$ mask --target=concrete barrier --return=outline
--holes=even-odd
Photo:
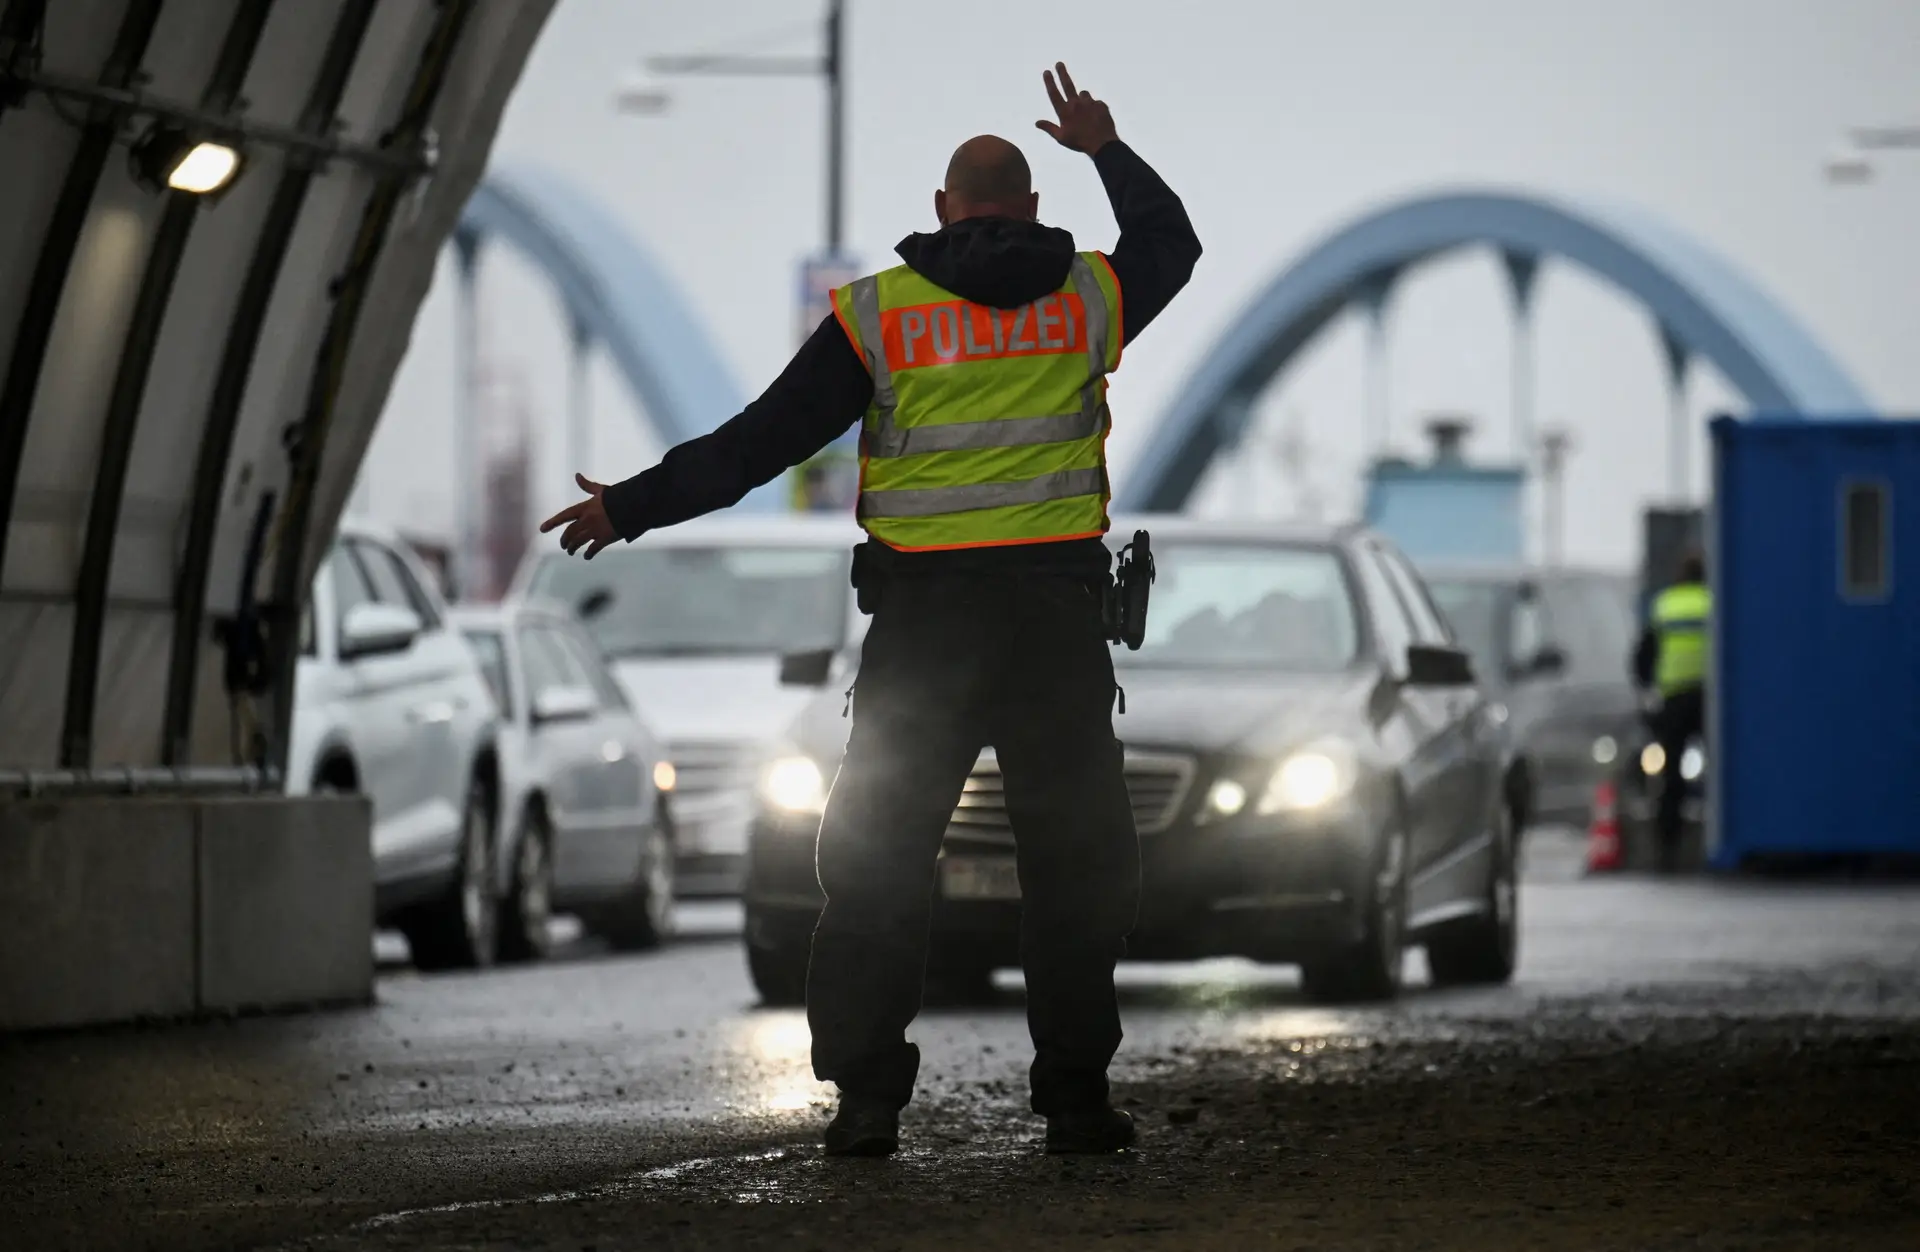
[[[364,800],[351,797],[232,796],[200,798],[94,797],[0,800],[0,1031],[53,1028],[232,1011],[362,1002],[372,998],[370,812]]]
[[[0,803],[0,1029],[13,1030],[188,1014],[196,1008],[195,909],[195,805],[188,801],[133,799],[35,800]]]
[[[364,1001],[372,997],[373,886],[368,805],[358,797],[328,796],[292,800],[276,797],[212,799],[200,805],[198,816],[198,1007],[205,1012]]]

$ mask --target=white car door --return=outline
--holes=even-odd
[[[399,725],[401,741],[392,760],[382,765],[394,798],[393,813],[376,840],[376,851],[390,858],[397,869],[418,871],[434,868],[456,848],[466,788],[454,734],[454,722],[463,710],[448,685],[471,660],[438,615],[421,621],[421,630],[408,648],[369,656],[354,663],[367,701],[384,725]],[[354,536],[346,544],[375,601],[421,615],[416,593],[410,591],[394,554],[378,542]]]
[[[634,836],[636,846],[653,820],[657,799],[652,776],[654,761],[649,750],[653,746],[641,728],[624,692],[609,670],[604,657],[584,630],[575,624],[555,622],[551,629],[585,674],[600,700],[600,711],[595,723],[601,739],[600,754],[606,779],[604,825]]]
[[[343,542],[328,554],[327,575],[332,592],[332,632],[336,653],[341,720],[362,792],[369,798],[373,812],[373,849],[378,877],[387,877],[400,868],[396,861],[402,849],[401,827],[417,800],[412,786],[417,769],[413,759],[415,748],[403,701],[394,698],[391,657],[351,655],[344,634],[346,619],[355,607],[378,601],[362,566]]]
[[[591,887],[630,879],[638,869],[637,841],[623,835],[618,822],[611,769],[626,749],[610,747],[600,696],[590,677],[556,626],[537,617],[525,620],[517,633],[526,670],[534,748],[545,765],[551,791],[549,805],[555,828],[554,866],[557,887]],[[563,716],[543,716],[543,708],[563,693],[569,699]]]

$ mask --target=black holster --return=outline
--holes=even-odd
[[[854,545],[850,571],[851,584],[856,593],[856,606],[862,614],[870,616],[876,611],[885,579],[884,572],[879,569],[870,548],[870,540]]]
[[[1103,624],[1109,643],[1125,643],[1129,650],[1138,650],[1144,642],[1151,585],[1155,579],[1149,532],[1137,529],[1131,542],[1121,549],[1114,573],[1105,585],[1101,599]]]

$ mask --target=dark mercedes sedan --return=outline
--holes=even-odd
[[[1114,652],[1126,713],[1116,718],[1142,853],[1142,903],[1128,958],[1173,961],[1225,955],[1302,965],[1309,994],[1324,1000],[1381,999],[1397,993],[1404,947],[1424,944],[1437,983],[1498,983],[1510,978],[1515,959],[1516,907],[1513,818],[1501,782],[1511,755],[1503,709],[1487,699],[1417,574],[1389,543],[1363,530],[1287,531],[1168,518],[1148,518],[1158,570],[1144,647]],[[747,956],[755,985],[768,1003],[794,1003],[802,996],[810,935],[822,902],[814,872],[814,835],[849,725],[842,715],[851,659],[843,656],[762,775],[745,891]],[[950,982],[980,985],[995,967],[1018,965],[1019,880],[998,767],[988,747],[964,787],[943,843],[929,972]],[[790,671],[818,678],[828,667],[795,663]]]

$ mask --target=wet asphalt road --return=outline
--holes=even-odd
[[[1920,889],[1910,886],[1577,878],[1577,844],[1547,832],[1536,840],[1524,890],[1522,972],[1513,988],[1443,995],[1417,986],[1391,1007],[1331,1011],[1302,1002],[1292,973],[1227,962],[1123,970],[1127,1040],[1116,1066],[1116,1094],[1141,1120],[1141,1147],[1112,1161],[1063,1161],[1038,1155],[1039,1122],[1024,1111],[1026,1041],[1017,978],[987,1007],[930,1010],[914,1028],[926,1060],[902,1155],[889,1162],[826,1162],[813,1145],[830,1093],[809,1077],[803,1015],[755,1008],[726,912],[695,911],[710,933],[655,955],[615,959],[582,946],[547,966],[428,978],[390,971],[374,1008],[313,1016],[0,1041],[0,1248],[46,1248],[960,1248],[1920,1247]]]

